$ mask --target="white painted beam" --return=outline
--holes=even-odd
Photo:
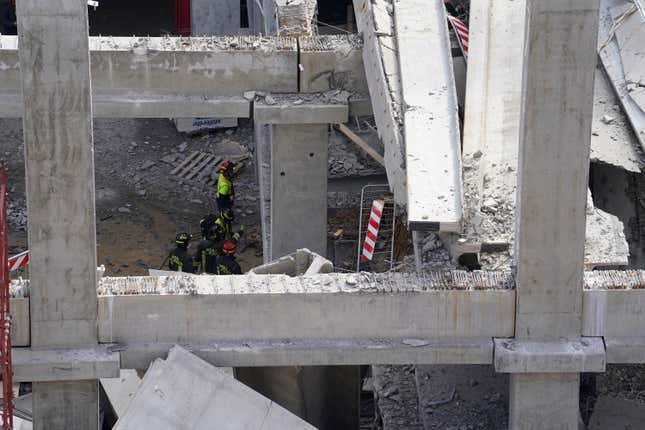
[[[461,142],[459,128],[458,109],[449,36],[444,5],[438,1],[406,0],[394,2],[395,30],[400,71],[406,162],[408,202],[408,221],[410,229],[458,232],[461,228],[462,209],[461,174]]]

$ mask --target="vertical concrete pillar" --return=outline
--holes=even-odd
[[[598,19],[598,0],[528,0],[519,163],[517,243],[516,254],[517,274],[516,339],[521,340],[544,340],[580,337],[581,325],[586,194],[587,190]],[[579,374],[555,374],[511,374],[510,429],[578,429],[578,404]]]
[[[24,127],[27,197],[29,220],[31,333],[31,345],[33,349],[97,345],[96,251],[94,178],[87,5],[85,0],[19,0],[17,4],[21,73],[24,101]],[[98,425],[98,401],[97,380],[58,383],[34,383],[34,429],[96,429]]]
[[[271,149],[272,176],[271,185],[271,257],[275,259],[305,247],[325,257],[327,249],[327,185],[328,145],[329,137],[327,124],[277,124],[272,126]]]
[[[240,4],[240,0],[191,0],[191,32],[193,36],[214,36],[237,35],[240,33],[241,15]],[[249,3],[254,0],[248,0]]]

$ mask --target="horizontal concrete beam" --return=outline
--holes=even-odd
[[[99,301],[99,338],[102,343],[143,343],[151,341],[173,343],[214,343],[228,341],[271,341],[307,339],[433,338],[438,339],[464,339],[512,336],[515,300],[514,291],[505,289],[468,289],[468,280],[462,288],[441,290],[425,289],[433,283],[431,278],[393,274],[387,276],[327,274],[292,278],[280,275],[156,278],[105,278],[101,280],[101,295]],[[499,285],[508,279],[502,276],[495,278],[483,274],[484,282],[493,281]],[[159,294],[160,288],[175,293]],[[108,291],[123,295],[105,296]],[[460,271],[467,280],[470,275]]]
[[[496,371],[502,373],[567,373],[590,372],[604,372],[606,364],[605,349],[602,338],[583,338],[575,340],[540,341],[520,341],[513,339],[494,339],[494,363]]]
[[[29,348],[12,348],[13,380],[17,382],[28,382],[35,381],[39,382],[58,381],[86,380],[104,378],[115,378],[119,376],[120,368],[119,352],[109,352],[107,346],[98,346],[93,348],[51,350],[33,350]]]
[[[607,363],[614,364],[636,364],[645,363],[645,337],[631,336],[633,337],[607,337],[604,339],[606,350]]]
[[[370,339],[326,339],[288,340],[266,342],[250,341],[242,343],[222,342],[203,344],[188,343],[181,345],[211,364],[222,367],[291,366],[347,365],[388,364],[493,364],[493,343],[491,338],[457,340],[408,338],[404,339]],[[155,359],[165,357],[174,344],[154,342],[155,343],[130,343],[121,353],[121,368],[145,368]]]
[[[135,99],[139,96],[156,98],[162,95],[208,97],[218,97],[243,96],[244,92],[252,90],[282,92],[298,92],[298,53],[297,42],[295,38],[239,36],[235,37],[220,37],[180,38],[90,37],[92,88],[94,96],[117,96]],[[17,36],[0,36],[0,94],[20,94],[20,85]]]
[[[272,94],[263,99],[258,99],[254,104],[254,121],[259,124],[330,124],[347,122],[349,113],[347,101],[347,95],[341,95],[342,99],[333,99],[333,96],[325,96],[324,92],[314,94]]]
[[[125,94],[120,96],[100,95],[95,96],[92,101],[93,107],[93,117],[98,118],[195,118],[249,118],[251,102],[241,97],[212,97],[196,96],[152,95],[148,96],[141,94],[134,93],[130,96]],[[21,118],[24,110],[22,104],[22,97],[18,95],[2,94],[0,98],[0,118]]]

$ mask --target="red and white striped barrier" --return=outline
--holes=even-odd
[[[29,251],[27,250],[23,252],[9,258],[9,271],[14,271],[19,269],[25,266],[29,263]]]
[[[468,57],[469,35],[469,31],[465,24],[462,21],[455,17],[448,15],[448,19],[452,26],[455,32],[465,60],[467,61]]]
[[[373,202],[365,239],[361,257],[361,261],[372,261],[374,250],[376,243],[385,201],[381,199],[375,199]]]

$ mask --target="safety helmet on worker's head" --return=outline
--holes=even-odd
[[[235,167],[235,163],[231,161],[226,161],[220,164],[219,173],[230,175],[234,171]]]
[[[234,213],[233,209],[229,208],[222,210],[220,214],[221,218],[228,221],[233,221],[234,219]]]
[[[177,245],[186,245],[193,238],[190,234],[183,232],[179,233],[176,237],[175,242]]]
[[[222,253],[226,255],[231,255],[235,254],[236,250],[236,245],[234,241],[230,240],[224,243],[222,249]]]

